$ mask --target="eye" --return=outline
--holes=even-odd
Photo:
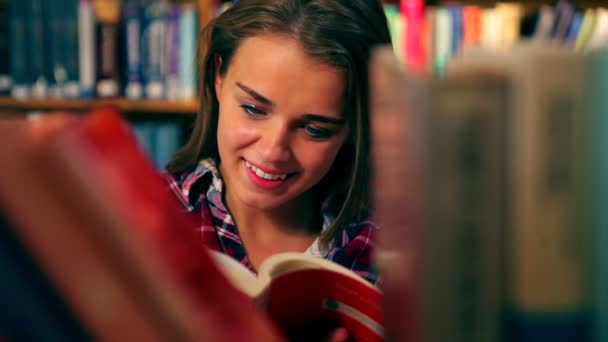
[[[259,116],[264,115],[267,113],[266,112],[256,107],[255,105],[251,104],[243,104],[239,106],[244,110],[244,112],[247,114],[251,116]]]
[[[304,127],[304,129],[309,136],[315,139],[325,139],[331,137],[334,133],[335,135],[335,131],[323,128],[322,128],[312,125],[309,124]]]

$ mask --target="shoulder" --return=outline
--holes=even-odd
[[[372,283],[378,282],[378,271],[374,262],[376,242],[376,236],[378,228],[376,224],[370,220],[365,220],[350,224],[337,232],[333,240],[333,246],[327,258],[346,267],[354,271]]]
[[[163,173],[163,177],[172,191],[180,200],[183,206],[190,211],[196,211],[205,197],[207,192],[211,190],[221,192],[222,183],[214,161],[211,159],[204,159],[197,164],[178,172],[168,173],[170,172]]]

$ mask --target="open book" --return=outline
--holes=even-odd
[[[381,304],[381,291],[352,271],[340,265],[327,260],[300,253],[282,253],[271,256],[262,263],[257,276],[237,261],[225,254],[211,250],[211,256],[233,285],[254,299],[257,305],[268,314],[271,319],[288,332],[300,334],[305,330],[329,324],[346,327],[356,341],[380,341],[383,335]]]

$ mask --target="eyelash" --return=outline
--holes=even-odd
[[[330,130],[314,126],[314,125],[307,124],[304,127],[305,132],[312,138],[315,139],[325,139],[331,137],[335,132],[332,130]]]
[[[250,104],[243,104],[240,106],[247,115],[255,117],[258,116],[267,114],[266,113],[266,112],[258,108],[254,105]]]
[[[332,135],[336,133],[332,130],[327,129],[318,127],[310,124],[303,124],[302,127],[307,134],[313,139],[318,140],[326,139],[332,136]],[[254,118],[257,118],[266,114],[266,112],[258,108],[254,105],[250,104],[242,104],[240,106],[247,115]]]

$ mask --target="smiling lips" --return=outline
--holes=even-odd
[[[250,179],[258,186],[265,189],[272,189],[277,188],[284,184],[290,175],[286,173],[284,174],[274,174],[268,173],[253,165],[247,161],[245,161],[245,165],[247,169]]]

